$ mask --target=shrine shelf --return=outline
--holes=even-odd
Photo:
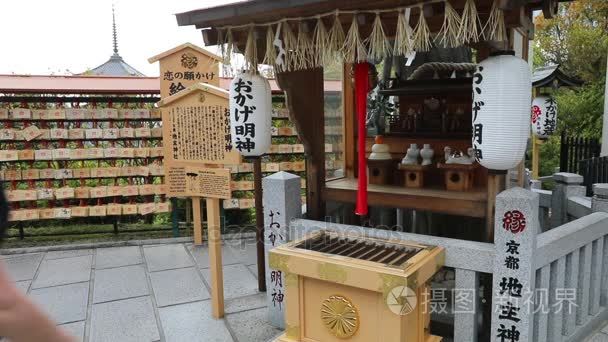
[[[462,216],[482,218],[486,217],[486,210],[487,194],[485,189],[475,189],[465,192],[448,191],[441,188],[405,188],[400,186],[368,184],[368,202],[370,206],[375,206],[391,208],[413,209]],[[357,179],[353,178],[343,178],[326,182],[323,191],[324,201],[333,201],[347,203],[356,203]]]

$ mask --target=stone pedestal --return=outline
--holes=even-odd
[[[285,278],[281,270],[274,269],[269,266],[268,259],[269,251],[273,248],[286,243],[290,241],[289,230],[289,224],[293,219],[301,217],[302,204],[300,200],[300,192],[301,182],[299,176],[281,171],[264,178],[263,185],[264,226],[265,230],[264,235],[267,291],[268,319],[271,325],[281,329],[285,328],[284,320],[285,298]]]

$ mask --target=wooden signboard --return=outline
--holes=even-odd
[[[185,44],[157,56],[150,58],[148,62],[160,61],[161,100],[158,105],[161,109],[165,181],[169,197],[192,196],[192,203],[194,227],[194,241],[196,245],[202,244],[202,232],[201,197],[206,197],[211,287],[212,315],[216,318],[224,317],[223,277],[220,232],[220,215],[219,198],[230,198],[230,173],[228,169],[213,168],[215,166],[240,164],[240,154],[232,148],[230,132],[229,93],[219,87],[219,57],[191,44]]]
[[[190,43],[186,43],[148,59],[150,64],[159,61],[160,67],[160,80],[161,98],[166,98],[195,84],[202,83],[210,84],[219,87],[219,67],[220,57]]]
[[[240,160],[240,155],[231,145],[229,121],[228,92],[222,89],[209,85],[197,84],[180,93],[159,102],[162,112],[163,134],[164,162],[169,168],[177,162],[183,165],[198,166],[209,164],[219,165],[224,164],[238,164]]]
[[[231,196],[231,178],[229,169],[188,167],[186,167],[186,185],[188,196],[225,199],[229,199]]]
[[[228,92],[213,86],[202,84],[197,84],[178,94],[163,100],[160,103],[162,113],[163,129],[164,167],[169,197],[189,197],[230,198],[230,182],[217,183],[225,186],[221,189],[215,189],[212,196],[192,193],[188,189],[187,179],[186,175],[189,167],[202,168],[212,165],[239,164],[240,156],[236,150],[232,149],[230,139],[230,129],[228,121]]]

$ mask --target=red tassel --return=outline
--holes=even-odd
[[[366,124],[367,96],[369,85],[368,72],[369,67],[368,63],[357,63],[355,66],[355,95],[358,132],[358,187],[355,215],[364,216],[368,214],[367,187],[367,166],[365,153],[366,133]]]

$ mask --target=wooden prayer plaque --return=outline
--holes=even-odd
[[[90,194],[91,198],[100,198],[107,197],[107,187],[105,186],[98,186],[90,189]]]
[[[30,160],[34,160],[35,158],[35,154],[34,150],[19,150],[18,152],[17,150],[18,158],[18,159],[23,161]]]
[[[54,219],[55,217],[55,209],[51,208],[46,208],[44,209],[40,209],[39,212],[39,218],[42,219]]]
[[[89,208],[86,206],[80,206],[78,207],[72,207],[72,217],[86,217],[88,216]]]
[[[137,204],[123,204],[122,207],[122,211],[123,215],[134,215],[138,213],[138,208]]]
[[[98,206],[93,206],[89,207],[89,216],[107,216],[107,206],[105,205],[100,205]]]
[[[120,204],[108,204],[107,207],[107,215],[110,216],[120,216],[122,213],[122,205]]]
[[[21,180],[22,178],[22,171],[20,170],[5,170],[4,175],[4,180]]]
[[[26,209],[21,211],[23,211],[23,218],[22,216],[23,221],[36,220],[40,219],[39,218],[39,213],[38,209]]]
[[[220,57],[211,53],[206,50],[192,44],[186,43],[148,59],[151,64],[159,60],[160,72],[160,80],[161,98],[165,98],[175,94],[180,91],[184,90],[190,86],[197,83],[207,83],[219,87],[219,67]]]
[[[74,193],[75,191],[75,198],[80,199],[86,199],[90,198],[90,189],[92,188],[84,186],[86,187],[79,187],[75,188]]]
[[[156,210],[156,204],[153,202],[149,203],[146,203],[138,204],[138,213],[142,215],[146,215],[154,213]]]
[[[50,200],[54,199],[54,189],[40,188],[36,190],[37,192],[37,199],[40,200]]]
[[[58,219],[69,219],[72,217],[71,210],[70,208],[55,208],[54,211],[54,217]]]
[[[107,189],[107,196],[109,197],[118,196],[122,196],[123,194],[123,187],[121,186],[108,186]]]
[[[3,150],[5,151],[0,151],[0,161],[14,161],[18,160],[18,151],[14,150]]]
[[[25,128],[21,131],[23,137],[26,141],[30,141],[36,138],[41,135],[40,129],[36,126],[32,125]]]
[[[55,195],[57,199],[68,199],[73,198],[75,197],[75,193],[74,188],[66,187],[62,187],[64,188],[59,188],[55,189]]]

